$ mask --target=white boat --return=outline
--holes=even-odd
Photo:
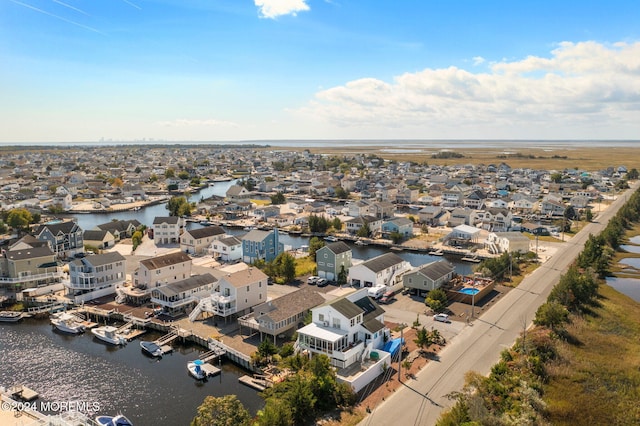
[[[368,243],[362,240],[358,240],[354,243],[357,245],[362,246],[367,246],[368,244]]]
[[[73,334],[79,334],[85,332],[85,325],[75,316],[65,312],[59,314],[55,314],[51,319],[51,323],[60,331]]]
[[[323,238],[325,239],[323,240],[331,242],[336,242],[340,240],[336,237],[334,236],[328,236]]]
[[[202,365],[205,363],[201,360],[197,359],[198,360],[191,361],[187,363],[187,368],[189,372],[194,378],[198,380],[202,380],[206,378],[207,377],[207,373],[203,370]]]
[[[91,330],[92,334],[102,341],[115,345],[124,345],[127,343],[127,339],[123,336],[117,332],[118,328],[111,326],[102,326]]]
[[[140,344],[141,347],[144,352],[153,357],[160,357],[164,354],[162,349],[157,343],[148,341],[141,341]]]
[[[21,312],[9,311],[0,311],[0,322],[18,322],[21,318],[22,320],[22,314]]]
[[[101,426],[133,426],[132,422],[125,417],[124,415],[120,415],[112,416],[101,415],[96,417],[95,420],[96,423]]]

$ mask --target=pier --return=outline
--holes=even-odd
[[[35,391],[23,385],[19,385],[11,388],[7,391],[12,398],[27,402],[32,401],[38,398],[39,394]]]

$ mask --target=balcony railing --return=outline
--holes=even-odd
[[[62,271],[47,273],[42,274],[28,275],[14,278],[10,277],[0,277],[0,283],[14,284],[31,282],[45,280],[60,280],[63,276]]]
[[[167,307],[175,309],[180,307],[191,303],[198,302],[198,299],[192,296],[187,297],[176,301],[169,301],[161,299],[154,297],[151,298],[151,302]]]

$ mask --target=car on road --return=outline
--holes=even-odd
[[[307,284],[312,285],[316,285],[320,277],[316,276],[309,276],[307,280]]]
[[[450,323],[449,317],[447,314],[441,313],[437,313],[439,314],[435,314],[433,317],[434,320],[439,322]]]
[[[317,286],[319,287],[323,287],[328,286],[329,283],[327,279],[323,278],[318,278],[316,281]]]

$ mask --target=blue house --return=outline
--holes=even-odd
[[[267,262],[274,260],[278,255],[284,251],[284,245],[279,242],[278,230],[277,228],[271,231],[253,230],[246,234],[242,239],[242,251],[243,261],[246,263],[251,264],[260,259],[264,260]]]
[[[382,225],[382,235],[388,235],[395,232],[399,233],[405,237],[409,237],[413,235],[413,222],[405,217],[399,217],[386,221]]]

